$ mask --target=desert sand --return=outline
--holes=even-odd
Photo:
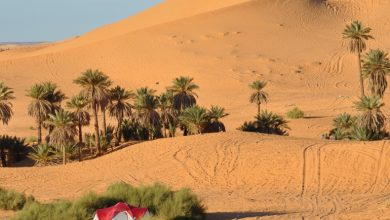
[[[364,144],[347,142],[329,142],[289,137],[280,137],[238,132],[229,132],[225,134],[207,135],[175,138],[142,143],[94,160],[53,167],[0,169],[0,180],[2,186],[34,195],[42,202],[60,198],[72,199],[89,190],[103,192],[109,183],[122,181],[138,185],[147,184],[157,181],[167,184],[175,188],[189,187],[197,193],[207,206],[210,219],[225,219],[259,217],[266,219],[299,219],[303,217],[309,219],[319,218],[326,219],[385,219],[390,216],[389,202],[390,196],[389,176],[390,164],[386,159],[390,156],[389,142],[369,143]]]
[[[327,142],[320,139],[321,135],[329,131],[334,117],[344,111],[354,113],[352,106],[358,94],[357,57],[346,50],[341,34],[347,22],[358,19],[372,28],[376,39],[368,43],[368,47],[389,50],[390,40],[387,36],[390,31],[388,12],[390,8],[390,1],[354,0],[167,0],[157,6],[137,15],[79,37],[52,44],[15,48],[0,53],[0,78],[16,91],[15,115],[9,126],[0,126],[0,132],[20,136],[35,135],[33,118],[28,117],[26,109],[29,101],[24,92],[32,83],[48,80],[58,83],[69,97],[80,90],[71,81],[87,68],[100,68],[120,85],[133,90],[142,86],[148,86],[162,92],[176,76],[185,75],[193,77],[199,86],[199,104],[207,107],[218,104],[226,108],[231,115],[223,120],[229,132],[224,134],[183,137],[139,144],[96,160],[56,167],[0,169],[0,185],[31,194],[44,201],[62,198],[73,198],[89,190],[101,191],[110,183],[121,180],[136,184],[160,181],[176,188],[185,186],[193,189],[206,203],[212,219],[233,219],[237,212],[244,212],[240,218],[279,218],[382,219],[390,218],[389,161],[389,146],[387,142],[360,143],[356,142]],[[285,114],[288,109],[297,106],[305,111],[308,117],[290,122],[290,137],[264,136],[233,131],[245,121],[253,119],[257,108],[249,103],[249,82],[258,79],[268,82],[266,90],[270,95],[270,102],[264,107],[279,114]],[[389,105],[383,111],[388,115]]]

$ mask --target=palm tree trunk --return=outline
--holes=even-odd
[[[42,115],[38,114],[38,118],[37,122],[38,124],[37,129],[38,135],[37,133],[38,138],[37,136],[38,140],[38,144],[41,144],[42,142],[42,123],[41,116]]]
[[[100,140],[99,128],[98,121],[97,106],[95,101],[92,105],[93,105],[93,109],[95,121],[94,123],[95,133],[95,147],[96,147],[98,151],[98,154],[100,157],[101,153]]]
[[[105,137],[107,134],[106,118],[106,110],[104,107],[102,110],[103,124],[103,131]]]
[[[166,128],[165,123],[162,123],[163,127],[164,138],[167,138]]]
[[[79,131],[79,145],[78,143],[79,147],[78,145],[79,149],[79,161],[83,160],[82,159],[81,150],[83,144],[82,135],[82,125],[80,121],[78,125]]]
[[[66,165],[66,150],[65,146],[62,147],[63,153],[63,165]]]
[[[258,115],[262,114],[261,113],[261,104],[258,104]]]
[[[118,118],[118,123],[116,133],[116,137],[114,138],[116,138],[115,142],[115,146],[119,146],[121,138],[121,125],[123,120],[120,116],[120,118]]]
[[[365,96],[364,87],[364,81],[362,73],[361,57],[361,53],[359,51],[358,53],[358,58],[359,74],[360,85],[361,89],[360,87],[361,91],[361,97],[364,97]]]

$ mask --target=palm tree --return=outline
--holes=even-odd
[[[15,99],[15,97],[13,95],[14,93],[12,89],[8,87],[2,82],[0,82],[0,120],[3,124],[7,125],[9,121],[13,115],[12,105],[13,104],[9,101]]]
[[[188,129],[191,134],[202,134],[202,131],[208,121],[208,117],[207,110],[204,108],[197,106],[191,106],[193,107],[186,108],[179,117],[180,122]]]
[[[196,105],[196,98],[199,96],[193,91],[199,89],[199,86],[194,83],[193,81],[194,79],[190,77],[181,76],[173,80],[173,85],[170,87],[166,89],[173,94],[173,107],[178,113],[178,115],[181,115],[184,110],[189,107]],[[186,136],[188,132],[186,125],[181,127],[184,129],[184,136]]]
[[[356,117],[352,116],[351,115],[347,113],[345,113],[338,115],[333,121],[333,125],[334,127],[342,129],[346,131],[350,132],[356,124]]]
[[[256,119],[255,124],[258,132],[263,133],[271,134],[286,135],[288,130],[290,129],[288,125],[288,121],[286,121],[283,117],[273,113],[265,110],[266,111],[263,111],[258,115],[254,118]]]
[[[352,133],[356,126],[356,124],[357,118],[347,113],[343,113],[339,115],[333,120],[333,123],[334,129],[331,130],[330,135],[335,137],[334,138],[337,140],[341,140],[346,138],[350,138]]]
[[[54,158],[54,153],[51,147],[46,143],[47,144],[41,144],[33,148],[33,152],[29,153],[28,156],[31,159],[35,161],[35,165],[40,166],[45,166],[50,164]]]
[[[173,126],[174,126],[176,119],[176,112],[173,108],[173,93],[168,91],[162,94],[158,97],[160,106],[160,115],[162,122],[164,137],[168,137],[167,136],[166,130]]]
[[[55,111],[58,111],[61,107],[61,105],[62,101],[66,99],[66,97],[64,93],[60,90],[59,90],[57,85],[51,82],[45,82],[41,84],[43,85],[45,92],[46,90],[46,100],[50,102],[51,104],[51,113],[55,113]]]
[[[83,138],[82,127],[90,124],[90,115],[88,111],[88,107],[90,103],[85,97],[80,94],[75,96],[68,102],[67,103],[67,108],[68,108],[72,110],[72,116],[76,123],[78,127],[78,132],[79,144],[78,142],[79,150],[79,161],[81,161],[81,149],[83,145]]]
[[[349,40],[349,44],[348,48],[351,53],[356,53],[358,58],[359,72],[359,76],[361,93],[361,97],[364,97],[365,94],[364,89],[364,83],[362,74],[361,57],[361,53],[366,50],[366,41],[374,38],[370,35],[371,29],[371,28],[366,27],[359,21],[353,21],[353,22],[345,27],[343,34],[343,38]]]
[[[47,93],[45,87],[41,84],[35,84],[28,90],[27,91],[27,96],[31,98],[32,98],[32,100],[29,105],[28,108],[28,114],[36,119],[37,124],[38,136],[38,144],[42,144],[42,124],[43,122],[47,117],[51,111],[52,107],[50,102],[47,99]]]
[[[60,90],[59,90],[57,85],[51,82],[45,82],[41,84],[44,88],[46,95],[45,94],[46,98],[45,98],[50,104],[50,114],[53,114],[60,109],[61,109],[61,105],[62,101],[66,99],[66,97],[64,93]],[[50,133],[51,133],[53,129],[54,128],[50,126],[48,127],[44,127],[48,130],[48,134],[46,138],[46,142],[49,142],[50,140]]]
[[[45,121],[45,125],[46,124],[50,126],[53,126],[53,130],[51,134],[50,135],[50,140],[49,144],[53,146],[58,147],[63,153],[63,164],[66,164],[66,147],[70,146],[74,141],[74,137],[76,134],[76,128],[74,122],[74,120],[71,113],[67,111],[60,109],[62,110],[55,111],[55,114],[51,114],[49,115],[49,119]]]
[[[206,132],[225,132],[226,130],[225,125],[219,120],[229,115],[230,114],[226,113],[224,108],[217,106],[211,106],[210,110],[207,111],[208,120],[209,120],[205,129]]]
[[[74,80],[74,82],[83,88],[82,93],[90,102],[94,117],[95,121],[94,120],[95,136],[95,145],[98,150],[98,155],[101,155],[100,140],[99,128],[98,119],[98,107],[100,102],[105,99],[108,95],[107,89],[110,87],[112,83],[109,79],[109,77],[102,72],[98,70],[93,70],[89,69],[83,73],[80,77]]]
[[[115,134],[115,146],[119,146],[120,141],[122,132],[121,131],[121,127],[124,117],[126,116],[130,117],[132,113],[131,108],[132,110],[132,106],[129,101],[134,98],[135,94],[131,91],[128,91],[123,88],[119,86],[116,87],[111,89],[110,92],[110,96],[111,102],[108,107],[108,110],[111,117],[115,117],[116,118],[118,123],[117,126]]]
[[[137,94],[135,100],[135,109],[137,109],[138,116],[140,120],[141,123],[148,129],[149,133],[149,139],[153,139],[155,138],[153,134],[155,134],[156,130],[160,128],[160,121],[161,119],[159,114],[157,110],[159,106],[159,102],[157,97],[153,95],[154,91],[149,89],[146,87],[137,90]]]
[[[107,134],[106,114],[107,108],[111,102],[109,95],[110,96],[108,89],[107,91],[107,97],[103,97],[103,98],[98,104],[99,107],[102,114],[102,121],[103,133],[105,137]]]
[[[373,134],[379,134],[383,132],[385,128],[386,122],[386,118],[384,114],[382,113],[381,109],[384,105],[384,104],[380,98],[381,97],[375,96],[365,96],[361,98],[360,99],[360,100],[354,103],[355,105],[355,109],[361,112],[359,123],[361,127],[365,128],[370,132]]]
[[[258,80],[253,82],[248,86],[255,91],[250,95],[250,102],[256,104],[258,108],[258,115],[260,115],[261,111],[261,104],[263,103],[267,103],[268,101],[268,94],[265,92],[263,90],[267,84],[266,82],[260,81]]]
[[[192,106],[196,105],[196,97],[198,97],[194,90],[199,89],[199,86],[197,85],[193,82],[194,78],[181,76],[173,80],[173,85],[167,89],[173,94],[173,106],[177,111],[181,112],[185,109]]]
[[[371,90],[372,95],[376,95],[382,98],[386,89],[388,84],[386,77],[390,72],[390,62],[388,57],[388,53],[378,49],[376,50],[370,50],[363,61],[363,76],[369,79],[369,86]]]

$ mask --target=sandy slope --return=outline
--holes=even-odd
[[[6,169],[0,169],[0,185],[31,193],[44,200],[51,200],[60,197],[72,198],[90,189],[101,191],[113,181],[122,180],[137,184],[148,183],[158,180],[176,187],[188,186],[194,189],[205,201],[211,212],[227,212],[210,216],[218,219],[235,217],[234,211],[247,211],[246,218],[270,214],[264,218],[310,218],[318,217],[342,219],[369,219],[390,217],[388,209],[389,181],[388,144],[384,142],[372,143],[324,142],[319,139],[320,135],[329,130],[334,116],[345,111],[353,112],[351,106],[357,94],[356,57],[348,53],[342,45],[341,34],[346,22],[359,18],[374,29],[376,40],[369,43],[369,47],[380,47],[389,51],[390,41],[388,37],[390,26],[388,15],[390,1],[358,0],[169,0],[152,9],[118,23],[101,28],[83,36],[55,44],[18,48],[0,53],[0,78],[16,90],[15,116],[8,127],[0,126],[0,132],[27,136],[36,134],[29,127],[35,122],[27,115],[26,108],[29,100],[24,96],[26,88],[33,83],[53,79],[70,96],[79,90],[71,81],[87,68],[100,68],[119,84],[131,89],[146,85],[162,91],[175,76],[186,75],[193,76],[201,88],[198,93],[200,104],[206,106],[218,104],[226,107],[231,115],[225,119],[228,130],[232,131],[244,121],[252,118],[256,110],[255,106],[248,104],[249,89],[247,85],[253,80],[260,79],[268,82],[267,91],[271,97],[270,103],[263,107],[282,114],[295,105],[301,107],[310,117],[290,122],[291,138],[261,136],[235,132],[227,134],[173,139],[141,144],[97,160],[61,167]],[[389,113],[389,107],[384,107],[385,114]]]
[[[174,77],[181,75],[193,76],[201,88],[199,92],[200,105],[221,104],[232,114],[225,120],[229,130],[233,130],[245,120],[251,120],[256,108],[248,103],[249,90],[247,84],[256,78],[269,82],[267,89],[271,96],[271,100],[267,107],[279,113],[284,113],[293,106],[297,105],[307,112],[311,118],[292,122],[292,136],[311,137],[318,138],[329,129],[333,117],[343,111],[351,111],[350,105],[355,98],[357,85],[356,68],[356,57],[347,53],[342,46],[341,33],[346,21],[360,17],[373,28],[377,40],[369,45],[374,47],[378,45],[385,49],[388,41],[385,37],[390,28],[387,22],[382,22],[389,4],[383,2],[377,3],[370,1],[332,1],[327,2],[308,0],[296,1],[268,0],[246,1],[239,0],[221,1],[204,1],[202,5],[192,1],[183,2],[171,0],[137,16],[95,31],[82,37],[55,44],[13,50],[0,53],[0,77],[16,90],[18,98],[15,104],[15,117],[7,129],[7,133],[31,135],[36,133],[28,128],[34,123],[26,114],[28,99],[24,96],[26,88],[34,82],[45,80],[52,80],[60,84],[69,96],[77,92],[77,88],[71,81],[87,68],[100,68],[108,74],[118,83],[131,89],[147,85],[162,91]]]
[[[64,166],[38,168],[0,169],[0,182],[2,186],[35,195],[39,200],[49,200],[61,198],[73,198],[88,190],[101,191],[112,182],[123,181],[138,185],[158,181],[176,187],[190,187],[203,199],[213,219],[233,218],[239,212],[241,217],[253,217],[282,218],[287,219],[304,217],[310,219],[316,217],[344,219],[363,219],[369,215],[371,219],[390,216],[389,204],[390,194],[390,163],[386,160],[390,155],[389,142],[368,143],[326,142],[307,139],[287,138],[235,132],[231,132],[224,134],[206,135],[162,140],[139,144],[92,161],[71,164]]]

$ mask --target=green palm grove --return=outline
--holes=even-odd
[[[334,128],[330,133],[330,137],[337,140],[350,139],[365,141],[382,139],[388,136],[386,129],[386,117],[382,110],[384,106],[383,98],[388,85],[387,78],[390,72],[390,61],[388,57],[388,53],[380,49],[370,49],[362,58],[360,54],[367,49],[366,40],[374,39],[370,34],[372,29],[363,25],[360,21],[355,21],[346,26],[342,36],[349,41],[349,50],[358,55],[359,67],[359,74],[361,91],[361,95],[358,100],[354,104],[354,109],[359,113],[356,117],[346,113],[337,116],[334,120]],[[365,93],[364,80],[368,81],[367,85],[369,93]]]
[[[191,135],[227,131],[221,119],[228,116],[224,108],[217,106],[212,106],[208,109],[196,105],[198,96],[196,92],[199,88],[192,77],[182,76],[174,79],[169,87],[158,96],[156,90],[148,87],[142,87],[133,91],[120,86],[114,86],[108,75],[99,70],[88,69],[73,81],[80,89],[79,93],[68,99],[55,83],[49,82],[37,83],[33,85],[26,91],[26,96],[31,99],[28,108],[28,114],[36,120],[37,142],[33,152],[28,156],[35,161],[37,165],[46,165],[61,161],[64,165],[77,155],[80,162],[84,156],[99,156],[109,149],[120,145],[123,141],[140,140],[152,140],[160,138],[174,137],[179,129],[183,130],[183,135]],[[0,120],[6,125],[13,115],[11,102],[13,98],[13,90],[0,83]],[[114,126],[106,124],[106,114],[115,122]],[[89,133],[88,125],[93,125],[93,132]],[[43,140],[43,133],[47,133],[47,137]]]

